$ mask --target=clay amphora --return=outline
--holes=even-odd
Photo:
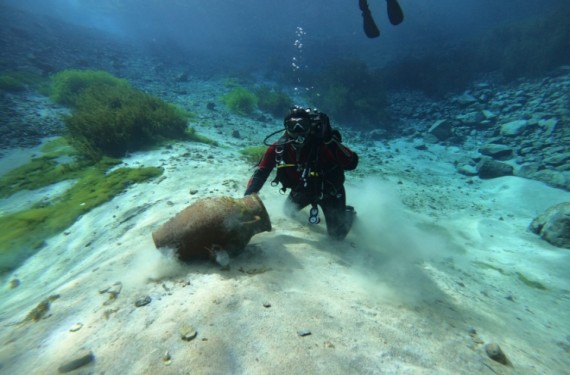
[[[253,194],[237,199],[226,197],[215,197],[202,199],[190,205],[152,233],[152,235],[156,248],[169,247],[176,249],[178,256],[181,260],[189,260],[199,258],[207,258],[214,259],[217,250],[224,250],[231,255],[241,251],[255,234],[271,230],[271,223],[267,212],[261,200],[257,194]]]

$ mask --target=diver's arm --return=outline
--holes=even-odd
[[[259,192],[265,183],[268,177],[273,169],[275,165],[275,145],[271,145],[267,150],[264,155],[257,168],[249,180],[244,195],[248,195]]]

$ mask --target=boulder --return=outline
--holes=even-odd
[[[526,129],[528,125],[528,121],[526,120],[515,120],[501,125],[500,133],[504,136],[514,136],[519,135]]]
[[[476,126],[481,124],[486,118],[482,112],[483,111],[472,111],[461,115],[459,115],[455,118],[458,120],[463,124],[469,126]]]
[[[464,106],[468,106],[474,104],[478,102],[476,98],[472,95],[471,94],[466,92],[461,95],[457,96],[453,98],[453,101],[460,105]]]
[[[513,155],[513,151],[511,147],[505,145],[499,144],[490,143],[485,145],[479,149],[479,152],[484,155],[489,156],[495,159],[505,160],[511,158]]]
[[[445,140],[453,136],[452,125],[451,121],[447,120],[438,120],[429,128],[428,133],[436,137],[439,141]]]
[[[478,176],[482,179],[488,179],[500,177],[505,176],[513,175],[514,169],[511,165],[501,162],[490,159],[483,159],[478,163],[477,168]]]
[[[530,224],[529,229],[546,241],[555,246],[570,249],[570,202],[564,202],[549,208],[543,213],[534,219]]]

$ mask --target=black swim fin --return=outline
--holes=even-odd
[[[367,0],[359,0],[359,6],[362,12],[363,20],[364,32],[368,38],[375,38],[380,36],[380,31],[376,25],[368,6]]]
[[[398,25],[403,22],[404,16],[402,9],[399,4],[397,0],[386,0],[387,2],[387,11],[389,20],[392,25]]]

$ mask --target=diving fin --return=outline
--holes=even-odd
[[[398,25],[403,22],[404,16],[402,9],[399,4],[397,0],[386,0],[387,2],[387,11],[389,20],[392,25]]]
[[[380,31],[376,25],[368,6],[367,0],[359,0],[359,6],[362,12],[364,32],[368,38],[375,38],[380,36]]]

